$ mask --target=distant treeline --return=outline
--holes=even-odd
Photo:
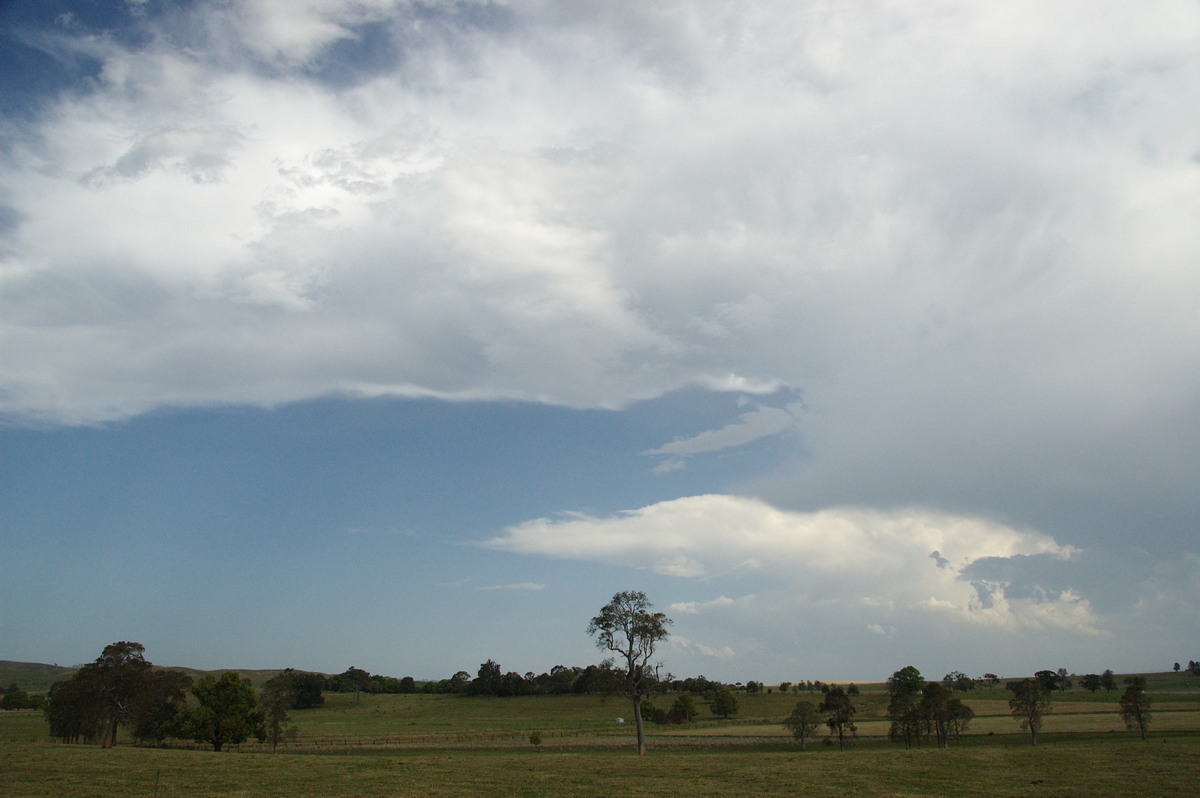
[[[504,672],[499,664],[490,659],[481,664],[475,677],[466,671],[459,671],[448,678],[435,681],[418,682],[411,677],[396,678],[371,674],[353,667],[340,674],[324,677],[323,687],[328,692],[401,693],[426,693],[510,697],[514,696],[579,694],[615,691],[623,682],[625,676],[608,661],[584,667],[556,665],[547,672],[521,674],[514,671]],[[669,675],[660,680],[654,679],[658,690],[701,693],[714,692],[727,686],[702,676],[676,679]]]

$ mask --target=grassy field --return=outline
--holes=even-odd
[[[1200,679],[1160,673],[1150,680],[1155,710],[1151,738],[1144,742],[1125,730],[1116,710],[1118,693],[1070,692],[1057,696],[1036,749],[1009,714],[1005,691],[979,691],[963,697],[978,715],[966,734],[948,750],[905,750],[887,741],[886,698],[880,685],[865,685],[856,701],[858,737],[844,753],[819,740],[801,753],[779,724],[798,698],[819,701],[819,694],[739,694],[740,713],[731,720],[716,719],[702,704],[700,721],[682,726],[649,726],[651,755],[640,759],[633,751],[633,728],[626,700],[600,696],[478,698],[444,695],[370,695],[327,694],[325,707],[292,713],[299,736],[274,754],[256,742],[219,754],[183,744],[165,750],[122,745],[110,750],[50,742],[42,714],[30,711],[0,713],[0,792],[6,796],[181,795],[295,796],[586,795],[889,795],[1192,795],[1200,776]],[[544,744],[535,749],[527,739],[533,729],[542,732]]]
[[[1200,779],[1200,746],[1196,735],[1142,743],[1106,736],[1060,741],[1035,748],[1023,745],[970,745],[944,750],[909,751],[865,745],[843,752],[821,747],[805,752],[777,747],[664,748],[642,759],[628,749],[404,750],[317,755],[291,754],[236,754],[120,747],[113,749],[18,742],[0,746],[3,793],[9,796],[283,796],[649,796],[907,796],[934,795],[1043,796],[1192,796]]]

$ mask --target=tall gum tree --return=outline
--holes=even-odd
[[[129,718],[135,701],[148,685],[153,665],[144,659],[144,647],[140,643],[123,641],[107,645],[96,660],[82,669],[92,678],[107,710],[106,726],[102,740],[103,747],[110,747],[116,743],[118,724]]]
[[[615,653],[623,662],[625,671],[621,692],[631,699],[637,734],[637,749],[640,756],[646,753],[644,722],[640,709],[642,698],[651,679],[651,663],[657,644],[669,636],[667,627],[673,622],[661,612],[651,612],[652,605],[642,591],[624,591],[616,594],[588,624],[587,633],[595,638],[597,647]]]

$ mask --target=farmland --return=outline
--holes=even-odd
[[[844,753],[819,741],[802,753],[779,724],[796,700],[812,694],[739,694],[739,715],[729,720],[715,719],[702,705],[698,723],[650,727],[651,756],[640,758],[634,753],[632,724],[617,722],[629,712],[626,701],[602,695],[531,696],[504,698],[422,694],[378,695],[327,694],[326,706],[292,713],[297,735],[274,754],[257,742],[219,754],[183,742],[168,748],[143,748],[125,744],[112,749],[50,742],[42,715],[28,711],[0,713],[0,762],[7,796],[82,796],[107,794],[284,796],[311,795],[767,795],[931,795],[955,792],[989,795],[1185,795],[1200,778],[1200,692],[1193,681],[1173,674],[1150,675],[1155,704],[1151,738],[1144,742],[1126,731],[1116,711],[1116,693],[1073,691],[1057,696],[1036,749],[1009,714],[1005,691],[974,691],[966,699],[977,715],[966,733],[945,751],[928,746],[907,751],[888,740],[883,685],[864,685],[856,701],[858,734]],[[528,741],[533,730],[542,733],[539,747]]]

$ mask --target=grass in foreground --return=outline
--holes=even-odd
[[[4,793],[9,796],[94,796],[107,795],[184,796],[657,796],[804,795],[908,796],[966,794],[1001,796],[1101,795],[1112,796],[1191,796],[1200,778],[1200,736],[1181,736],[1141,743],[1100,737],[1062,741],[1036,748],[1022,745],[978,745],[942,751],[869,748],[839,752],[821,748],[803,753],[776,747],[760,749],[662,749],[643,759],[626,750],[481,750],[356,753],[334,755],[232,754],[123,747],[107,750],[92,747],[18,743],[0,745]]]

